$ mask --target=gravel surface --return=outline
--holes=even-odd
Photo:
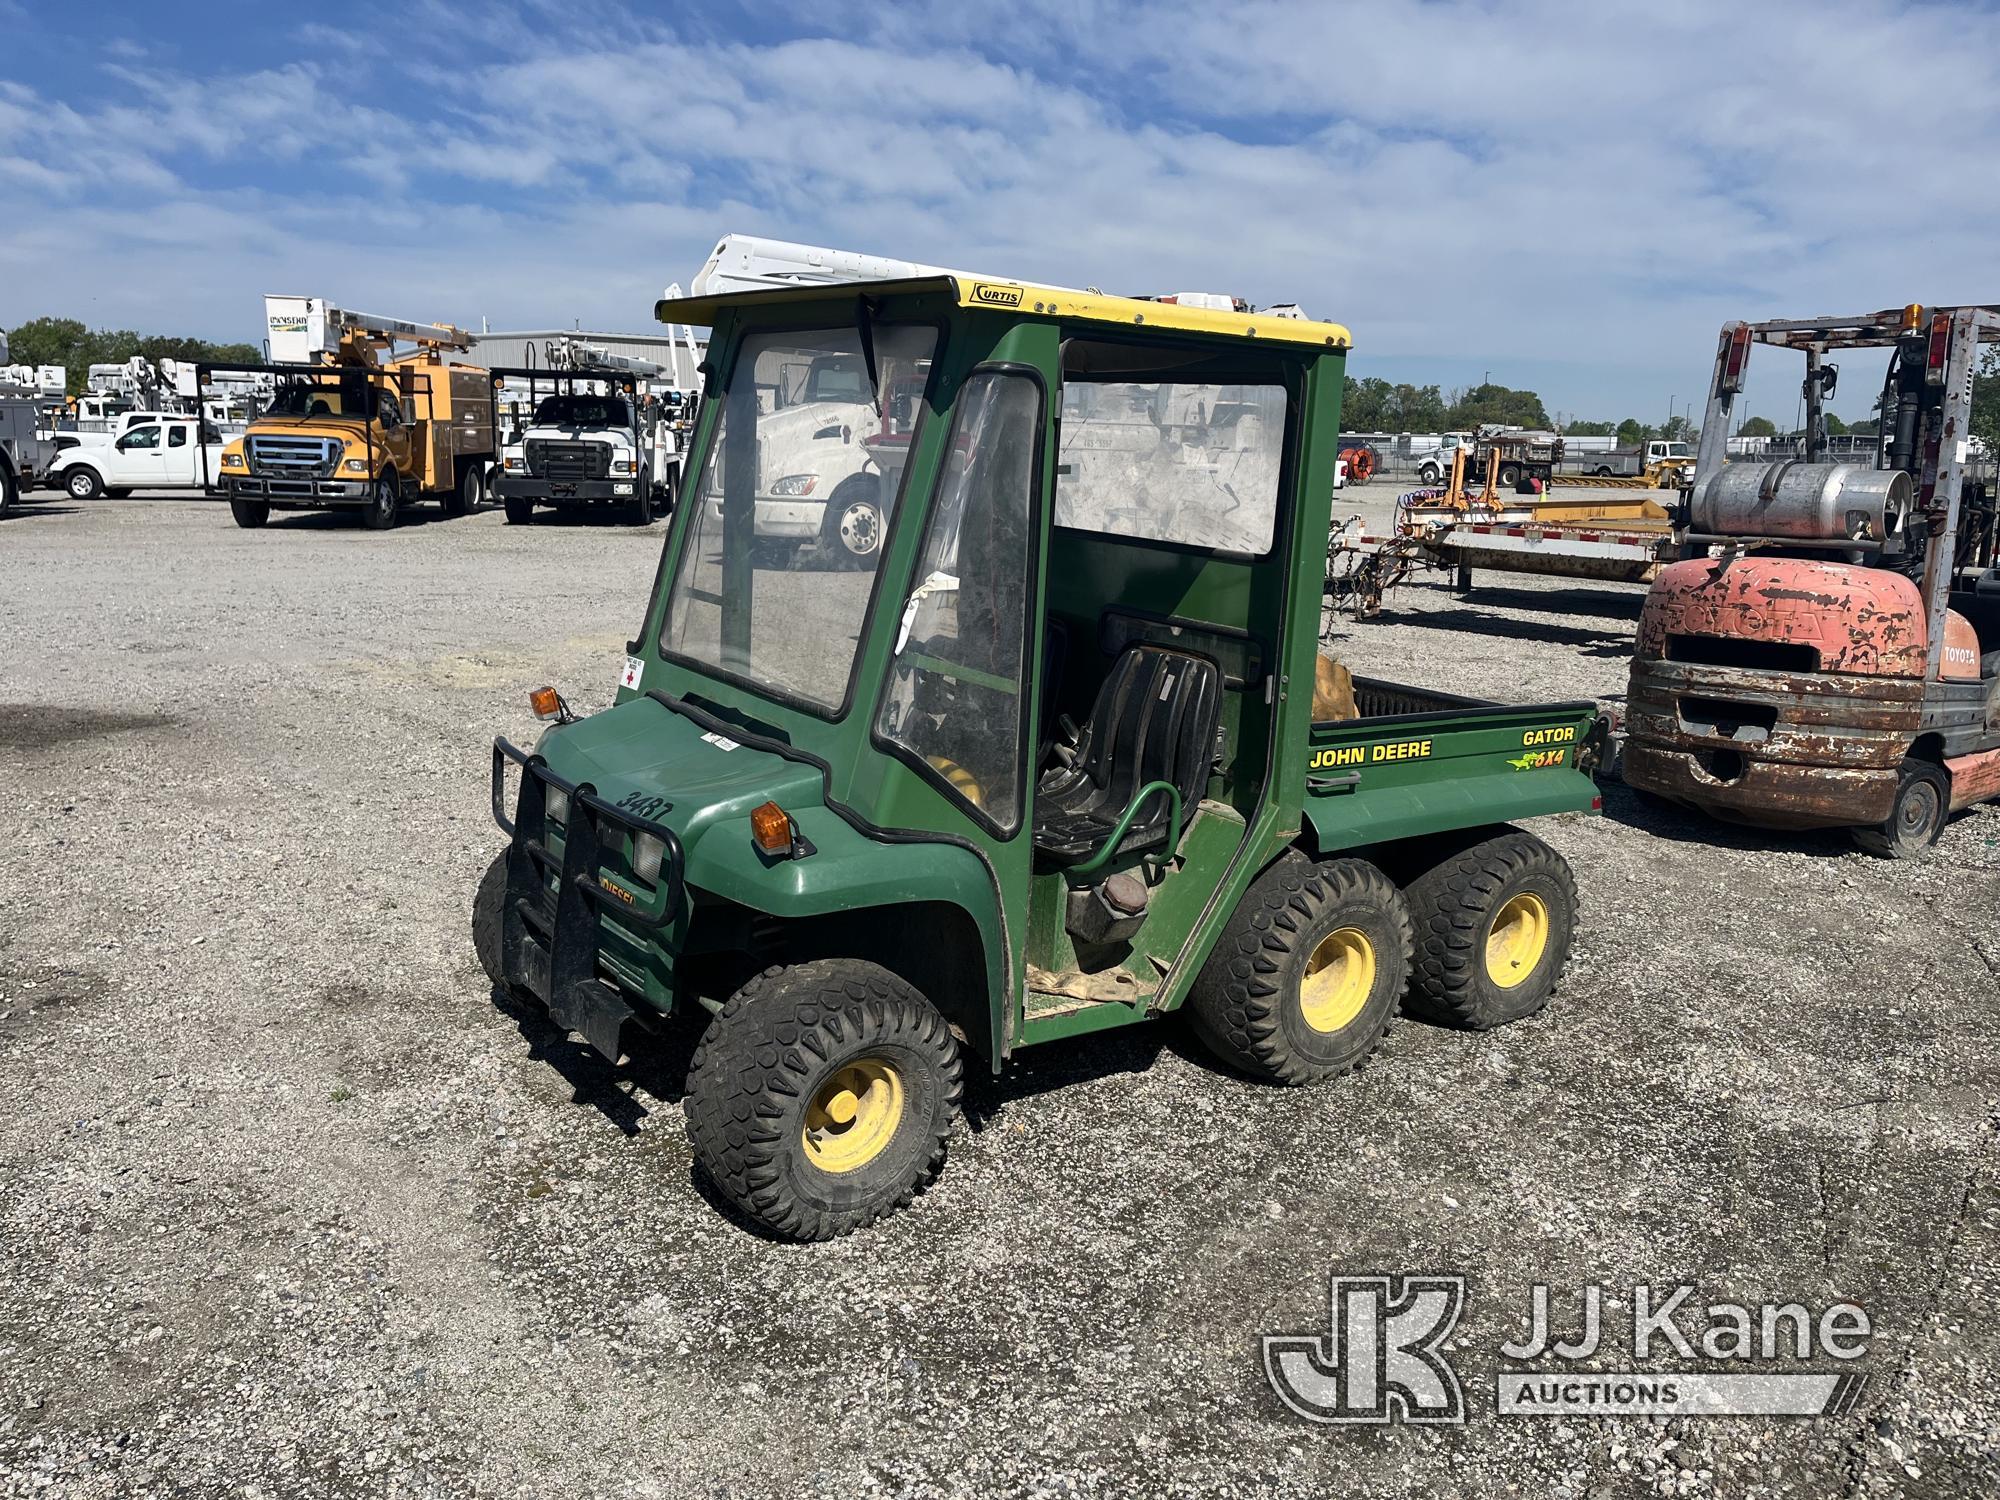
[[[1401,1023],[1367,1072],[1318,1091],[1263,1088],[1220,1072],[1175,1023],[1028,1054],[1004,1079],[976,1078],[942,1180],[906,1214],[829,1246],[772,1245],[718,1214],[691,1173],[678,1094],[694,1031],[674,1026],[617,1069],[490,992],[471,955],[467,903],[500,838],[486,810],[490,736],[531,736],[523,690],[553,680],[585,711],[606,703],[655,566],[663,528],[434,520],[381,535],[317,517],[244,533],[208,503],[38,499],[0,525],[0,766],[12,815],[0,888],[0,1496],[1379,1495],[1990,1495],[2000,1490],[2000,1175],[2000,808],[1961,817],[1922,865],[1872,861],[1833,835],[1765,835],[1643,810],[1614,782],[1603,817],[1539,826],[1576,866],[1584,917],[1569,977],[1543,1016],[1487,1036]],[[1582,1284],[1696,1283],[1696,1300],[1860,1302],[1876,1329],[1861,1404],[1836,1419],[1496,1419],[1492,1374],[1538,1280],[1570,1309]],[[1502,698],[1620,696],[1639,591],[1515,579],[1467,601],[1427,584],[1399,592],[1381,620],[1339,627],[1334,648],[1358,670]],[[1332,1428],[1290,1416],[1261,1376],[1258,1334],[1326,1330],[1328,1271],[1462,1272],[1471,1290],[1454,1342],[1471,1412],[1463,1428]]]

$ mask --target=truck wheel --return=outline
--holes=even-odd
[[[1424,486],[1431,486],[1437,484],[1441,476],[1439,470],[1436,466],[1426,464],[1419,469],[1417,477]]]
[[[474,949],[482,969],[494,987],[505,988],[501,952],[505,897],[506,893],[508,854],[504,849],[496,856],[483,875],[476,889],[473,906],[471,925]]]
[[[229,503],[232,515],[237,526],[246,529],[256,529],[264,526],[269,518],[271,507],[267,502],[231,499]]]
[[[457,518],[477,512],[482,504],[484,493],[484,475],[478,464],[469,464],[461,476],[455,489],[444,495],[441,502],[444,513],[449,517]]]
[[[1919,858],[1938,841],[1949,815],[1950,783],[1944,768],[1923,760],[1907,759],[1903,762],[1890,815],[1880,826],[1850,829],[1853,842],[1862,850],[1880,857],[1906,859]]]
[[[1610,466],[1606,465],[1599,465],[1594,472],[1597,477],[1612,477],[1614,472]]]
[[[95,470],[85,465],[79,465],[69,469],[65,475],[64,488],[74,500],[93,500],[103,492],[102,480]]]
[[[1521,471],[1516,465],[1506,464],[1501,467],[1498,476],[1498,483],[1502,488],[1511,490],[1516,488],[1520,481]]]
[[[633,496],[619,508],[620,518],[625,524],[642,527],[650,525],[654,517],[650,487],[643,475],[635,479]]]
[[[885,527],[879,475],[853,475],[836,487],[825,506],[819,545],[822,556],[832,566],[847,569],[872,567],[884,542]]]
[[[392,529],[397,523],[400,499],[397,482],[391,478],[385,477],[377,480],[362,514],[364,525],[371,530]]]
[[[1405,893],[1416,929],[1415,961],[1411,991],[1412,1011],[1468,1029],[1485,1030],[1533,1015],[1547,1005],[1566,961],[1575,925],[1576,897],[1573,877],[1564,858],[1534,835],[1512,830],[1482,841],[1440,862],[1410,882]]]
[[[938,1174],[962,1093],[958,1048],[943,1017],[918,991],[880,966],[854,959],[828,959],[768,970],[732,995],[702,1036],[689,1071],[684,1113],[695,1158],[724,1200],[763,1228],[786,1239],[823,1240],[846,1234],[908,1204]]]
[[[4,464],[0,464],[0,517],[3,517],[13,509],[18,496],[17,480],[11,468]]]
[[[1320,1082],[1358,1068],[1375,1049],[1392,1021],[1408,980],[1412,937],[1409,917],[1395,885],[1374,865],[1352,857],[1317,863],[1292,850],[1259,877],[1245,894],[1192,988],[1188,1006],[1196,1032],[1219,1057],[1255,1077],[1291,1086]]]
[[[533,519],[535,507],[532,498],[511,495],[504,498],[504,506],[507,523],[512,524],[529,524]]]

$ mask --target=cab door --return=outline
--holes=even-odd
[[[136,488],[160,485],[164,471],[163,432],[159,423],[136,426],[115,440],[111,448],[105,479],[107,487]]]
[[[174,422],[165,425],[165,437],[160,478],[158,482],[177,487],[193,485],[197,480],[194,441],[194,424],[190,422]]]

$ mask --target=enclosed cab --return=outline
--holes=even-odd
[[[1857,317],[1729,324],[1721,335],[1699,466],[1677,533],[1683,558],[1660,571],[1643,608],[1631,674],[1624,778],[1635,787],[1733,821],[1775,828],[1847,827],[1870,852],[1911,857],[1935,843],[1951,813],[2000,793],[2000,595],[1991,588],[1996,523],[1991,497],[1964,477],[1971,384],[1978,345],[2000,339],[2000,318],[1987,309],[1911,307]],[[1829,461],[1821,443],[1799,460],[1728,462],[1724,442],[1753,348],[1787,346],[1805,355],[1809,432],[1824,434],[1821,409],[1838,376],[1823,355],[1841,349],[1890,350],[1881,406],[1887,414],[1875,465]]]
[[[1337,325],[942,275],[852,287],[802,286],[660,304],[662,319],[712,326],[711,379],[692,449],[694,503],[679,505],[611,707],[579,719],[553,687],[532,696],[550,726],[532,748],[494,743],[492,807],[508,841],[474,898],[474,932],[487,974],[616,1061],[635,1026],[681,1011],[705,1026],[687,1078],[686,1114],[695,1160],[721,1197],[771,1232],[810,1239],[847,1232],[909,1202],[939,1170],[970,1058],[996,1071],[1025,1050],[1186,1010],[1225,1065],[1279,1084],[1317,1084],[1359,1065],[1405,1002],[1476,1029],[1537,1012],[1551,996],[1576,917],[1574,885],[1561,857],[1516,821],[1593,810],[1603,727],[1593,704],[1500,705],[1369,681],[1352,682],[1316,652],[1347,333]],[[881,487],[883,536],[851,569],[805,568],[767,546],[763,523],[775,453],[803,453],[789,416],[802,405],[839,406]],[[840,381],[841,400],[808,402],[814,372]],[[790,367],[802,400],[777,399]]]

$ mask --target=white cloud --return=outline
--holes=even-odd
[[[964,7],[813,6],[792,29],[828,37],[754,43],[556,7],[460,10],[428,0],[398,33],[429,52],[363,52],[308,23],[273,66],[232,73],[144,58],[109,65],[91,103],[64,104],[21,84],[0,85],[0,214],[33,227],[0,241],[1,320],[89,308],[94,320],[227,335],[255,329],[257,291],[284,286],[416,317],[643,327],[661,284],[689,278],[718,234],[733,228],[1126,291],[1225,288],[1260,301],[1293,300],[1355,328],[1360,370],[1374,357],[1449,386],[1491,372],[1584,415],[1651,411],[1703,384],[1722,318],[1989,297],[2000,19],[1980,9],[1853,0],[1654,8],[1388,0],[1360,7],[1284,3],[1096,5],[1034,0],[999,25]]]

